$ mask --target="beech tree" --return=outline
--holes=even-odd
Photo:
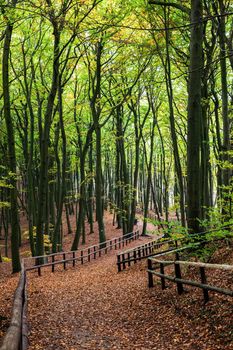
[[[12,38],[13,26],[13,18],[9,17],[11,15],[7,11],[8,8],[1,7],[6,23],[6,28],[4,34],[4,41],[2,59],[2,77],[3,99],[3,108],[6,125],[7,134],[8,154],[8,158],[10,174],[10,183],[11,187],[10,192],[11,220],[11,242],[12,264],[12,268],[13,272],[17,272],[21,270],[20,258],[19,253],[20,230],[20,226],[18,213],[17,200],[16,158],[15,147],[15,137],[14,126],[11,113],[10,89],[9,72],[9,65],[10,47]],[[15,8],[17,4],[17,0],[13,0],[10,5]]]
[[[4,239],[5,249],[0,253],[7,256],[11,246],[13,272],[20,270],[19,249],[21,240],[29,240],[31,255],[42,255],[64,249],[63,238],[68,233],[72,242],[71,249],[75,250],[86,241],[86,233],[98,230],[100,244],[108,238],[105,231],[105,215],[112,215],[113,228],[121,230],[123,235],[133,231],[136,220],[143,220],[143,235],[149,220],[162,223],[164,219],[170,226],[169,221],[174,218],[192,233],[199,232],[202,227],[216,225],[215,217],[219,217],[219,222],[228,222],[232,215],[231,114],[232,93],[231,89],[232,71],[232,4],[224,0],[180,2],[176,1],[128,1],[127,7],[123,1],[89,0],[76,3],[69,0],[56,1],[44,0],[39,3],[33,1],[20,3],[13,1],[1,7],[2,29],[1,41],[0,146],[0,238]]]

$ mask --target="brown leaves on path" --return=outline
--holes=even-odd
[[[204,308],[203,303],[202,291],[191,288],[189,292],[181,296],[177,296],[175,285],[171,284],[167,290],[161,291],[159,283],[152,289],[148,289],[145,262],[138,263],[129,269],[118,274],[116,266],[116,252],[112,250],[111,254],[89,264],[65,271],[59,271],[54,274],[50,272],[44,273],[42,277],[37,277],[36,274],[30,273],[29,278],[29,322],[31,327],[30,338],[30,350],[36,349],[51,350],[101,349],[136,350],[186,350],[233,350],[232,336],[233,332],[232,317],[232,299],[215,294],[211,294],[211,300]],[[140,241],[134,242],[130,247],[142,243],[142,237]],[[144,238],[145,243],[149,238]]]
[[[1,339],[5,334],[10,324],[11,318],[11,312],[13,303],[13,299],[14,293],[18,283],[18,274],[11,275],[11,267],[10,263],[6,263],[4,262],[0,264],[0,345],[1,343]]]

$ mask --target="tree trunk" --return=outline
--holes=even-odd
[[[11,213],[11,241],[12,263],[12,267],[13,273],[17,272],[21,270],[20,258],[19,253],[19,221],[17,203],[17,195],[16,168],[16,160],[15,147],[14,128],[13,123],[11,115],[10,100],[9,81],[9,60],[11,39],[12,37],[13,25],[9,22],[6,28],[5,33],[5,37],[3,49],[2,71],[3,93],[3,98],[4,104],[3,108],[7,131],[8,152],[9,156],[9,168],[12,174],[11,173],[10,183],[12,186],[10,193]],[[18,0],[13,0],[12,4],[14,8]]]
[[[203,65],[202,59],[203,55],[202,44],[203,39],[202,22],[202,0],[191,0],[191,21],[193,24],[191,28],[190,51],[189,81],[188,86],[188,124],[187,147],[187,221],[190,232],[196,233],[200,231],[200,226],[199,222],[200,214],[200,132],[201,130],[200,125],[202,109],[201,108],[201,81]]]
[[[36,233],[36,255],[40,256],[44,255],[44,218],[43,214],[46,201],[47,189],[48,167],[48,153],[50,132],[53,110],[54,106],[54,102],[56,95],[58,86],[59,68],[59,50],[60,34],[56,25],[54,22],[54,47],[53,70],[52,83],[49,94],[45,113],[43,135],[42,133],[41,150],[40,170],[39,179],[38,204],[37,228]]]
[[[59,122],[61,130],[62,142],[62,164],[61,181],[59,194],[57,216],[54,231],[52,246],[53,253],[57,252],[57,246],[61,223],[62,225],[62,214],[66,188],[66,169],[67,153],[66,148],[67,146],[66,137],[63,118],[63,114],[62,93],[62,88],[61,75],[59,78],[58,90],[59,112]]]
[[[153,157],[154,145],[154,133],[156,122],[155,116],[153,119],[153,123],[152,125],[150,138],[151,142],[150,147],[150,151],[149,164],[147,159],[146,157],[147,173],[148,171],[147,179],[147,183],[145,196],[144,215],[143,227],[142,231],[142,235],[145,235],[146,233],[147,221],[148,214],[149,198],[151,186],[152,172]],[[146,145],[144,142],[144,152],[146,156]]]
[[[164,65],[165,71],[166,85],[168,97],[169,107],[169,114],[170,128],[173,150],[175,167],[175,171],[176,171],[179,189],[179,200],[181,216],[181,222],[183,227],[186,227],[185,212],[184,190],[182,170],[179,153],[176,130],[174,113],[173,102],[173,89],[171,75],[171,68],[169,48],[169,31],[166,31],[166,61]],[[167,21],[166,10],[164,10],[165,14],[165,24],[167,28]]]

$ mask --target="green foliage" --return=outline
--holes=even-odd
[[[210,219],[201,221],[201,224],[203,228],[203,233],[194,235],[189,235],[189,240],[190,248],[192,252],[191,254],[196,257],[200,260],[205,262],[209,261],[212,256],[219,246],[219,242],[225,241],[226,243],[233,238],[233,233],[232,229],[233,225],[233,219],[228,221],[222,222],[223,218],[220,214],[216,207],[209,209]],[[196,243],[200,244],[198,248],[195,247]]]
[[[2,202],[1,200],[0,204],[0,208],[10,208],[11,207],[10,202]]]
[[[7,262],[5,263],[11,262],[11,259],[7,257],[3,256],[2,257],[2,262]]]
[[[16,24],[13,30],[11,52],[9,63],[10,97],[16,144],[17,174],[8,172],[6,158],[6,126],[2,122],[0,133],[1,144],[0,165],[0,190],[2,194],[0,208],[9,208],[8,195],[15,182],[27,183],[28,160],[31,146],[31,135],[34,141],[33,146],[32,175],[33,179],[33,200],[37,201],[42,136],[41,132],[45,124],[46,104],[50,97],[50,88],[52,83],[54,50],[54,23],[59,27],[60,41],[59,47],[61,51],[59,57],[62,88],[62,104],[63,120],[65,127],[67,152],[66,179],[67,189],[65,200],[78,202],[80,198],[80,186],[85,184],[86,190],[90,183],[95,181],[95,168],[94,164],[96,155],[94,131],[91,139],[93,171],[89,171],[88,156],[85,165],[85,179],[81,184],[79,179],[72,184],[74,172],[80,173],[80,160],[88,133],[93,124],[92,111],[90,100],[93,96],[97,77],[96,66],[96,43],[102,41],[100,94],[95,98],[100,114],[101,140],[103,167],[102,172],[105,189],[111,187],[112,195],[110,206],[126,220],[128,214],[127,209],[135,198],[142,203],[147,179],[146,161],[151,145],[151,120],[156,119],[153,167],[152,176],[156,193],[163,197],[168,193],[171,212],[179,210],[179,189],[174,192],[175,176],[168,103],[165,76],[166,52],[164,24],[164,7],[151,5],[145,0],[107,0],[97,1],[87,0],[74,3],[66,8],[61,1],[53,1],[50,6],[46,1],[18,3],[15,9],[8,3],[1,0],[0,4],[6,13],[0,14],[3,28],[9,21]],[[201,106],[207,109],[208,140],[203,141],[203,146],[209,146],[211,172],[208,176],[213,177],[213,192],[222,192],[215,208],[207,210],[207,218],[201,222],[203,230],[220,229],[219,236],[228,234],[219,228],[232,216],[233,191],[231,185],[217,188],[217,169],[233,169],[231,159],[233,151],[221,153],[223,137],[223,120],[220,112],[222,101],[214,101],[213,90],[218,98],[221,87],[221,69],[213,63],[219,61],[219,48],[214,46],[212,56],[207,59],[206,55],[211,45],[206,44],[202,65],[207,68],[213,64],[205,75],[209,77],[208,96],[202,97]],[[187,82],[189,55],[189,31],[184,28],[187,24],[188,18],[171,6],[167,12],[169,25],[176,30],[169,30],[169,48],[171,64],[171,74],[175,128],[180,155],[184,185],[186,185],[187,125],[187,99],[188,95]],[[52,116],[49,145],[48,183],[56,191],[60,186],[58,172],[62,170],[62,150],[63,143],[61,135],[58,94],[56,90]],[[136,130],[142,132],[145,148],[140,143],[140,158],[139,185],[136,191],[132,184],[135,165],[135,148]],[[179,239],[187,236],[187,231],[176,221],[163,222],[163,234],[173,239]],[[218,34],[212,26],[212,21],[207,20],[205,29],[206,43],[214,43]],[[126,164],[129,180],[123,180],[123,152]],[[118,135],[116,118],[120,116],[123,131]],[[220,141],[218,145],[215,119],[219,119]],[[46,247],[50,248],[50,232],[44,236]],[[226,15],[227,35],[231,34],[231,23]],[[117,190],[121,192],[121,203],[115,203]],[[116,175],[116,155],[119,155],[119,174]],[[142,120],[150,105],[149,113],[143,125]],[[211,15],[212,8],[207,0],[206,7]],[[33,216],[37,211],[37,204],[33,203]],[[160,222],[151,220],[153,224],[160,226]],[[31,116],[30,103],[34,112]],[[20,188],[19,195],[25,191]],[[3,49],[3,39],[0,44]],[[93,186],[93,200],[95,187]]]
[[[10,188],[10,189],[14,187],[10,184],[8,184],[6,180],[2,179],[0,179],[0,188]]]
[[[149,219],[147,220],[153,224],[153,225],[158,226],[161,228],[162,232],[165,237],[170,238],[174,240],[178,240],[186,237],[187,235],[187,229],[182,226],[180,222],[176,220],[164,221],[162,221]]]
[[[45,234],[43,235],[44,243],[45,252],[48,254],[49,254],[52,247],[51,238],[51,234],[49,233],[50,234]],[[34,244],[36,244],[36,226],[34,226],[33,229],[33,234]],[[29,231],[28,230],[23,232],[23,237],[29,240]],[[50,224],[50,231],[54,230],[53,229],[53,225]]]

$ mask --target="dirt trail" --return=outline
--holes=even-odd
[[[28,290],[29,300],[30,346],[29,350],[37,349],[50,350],[76,350],[83,349],[98,350],[102,349],[135,350],[186,350],[229,350],[233,349],[233,344],[230,340],[233,333],[231,318],[233,310],[230,298],[216,296],[203,308],[202,294],[198,291],[188,293],[178,298],[174,284],[163,293],[159,284],[152,289],[147,288],[147,275],[145,267],[145,261],[137,264],[121,273],[117,273],[116,262],[116,252],[112,250],[111,254],[91,263],[74,269],[70,266],[67,271],[59,271],[54,274],[50,272],[44,274],[39,278],[34,273],[30,273]],[[150,239],[147,237],[131,244],[127,249]],[[218,314],[221,306],[221,315]]]

